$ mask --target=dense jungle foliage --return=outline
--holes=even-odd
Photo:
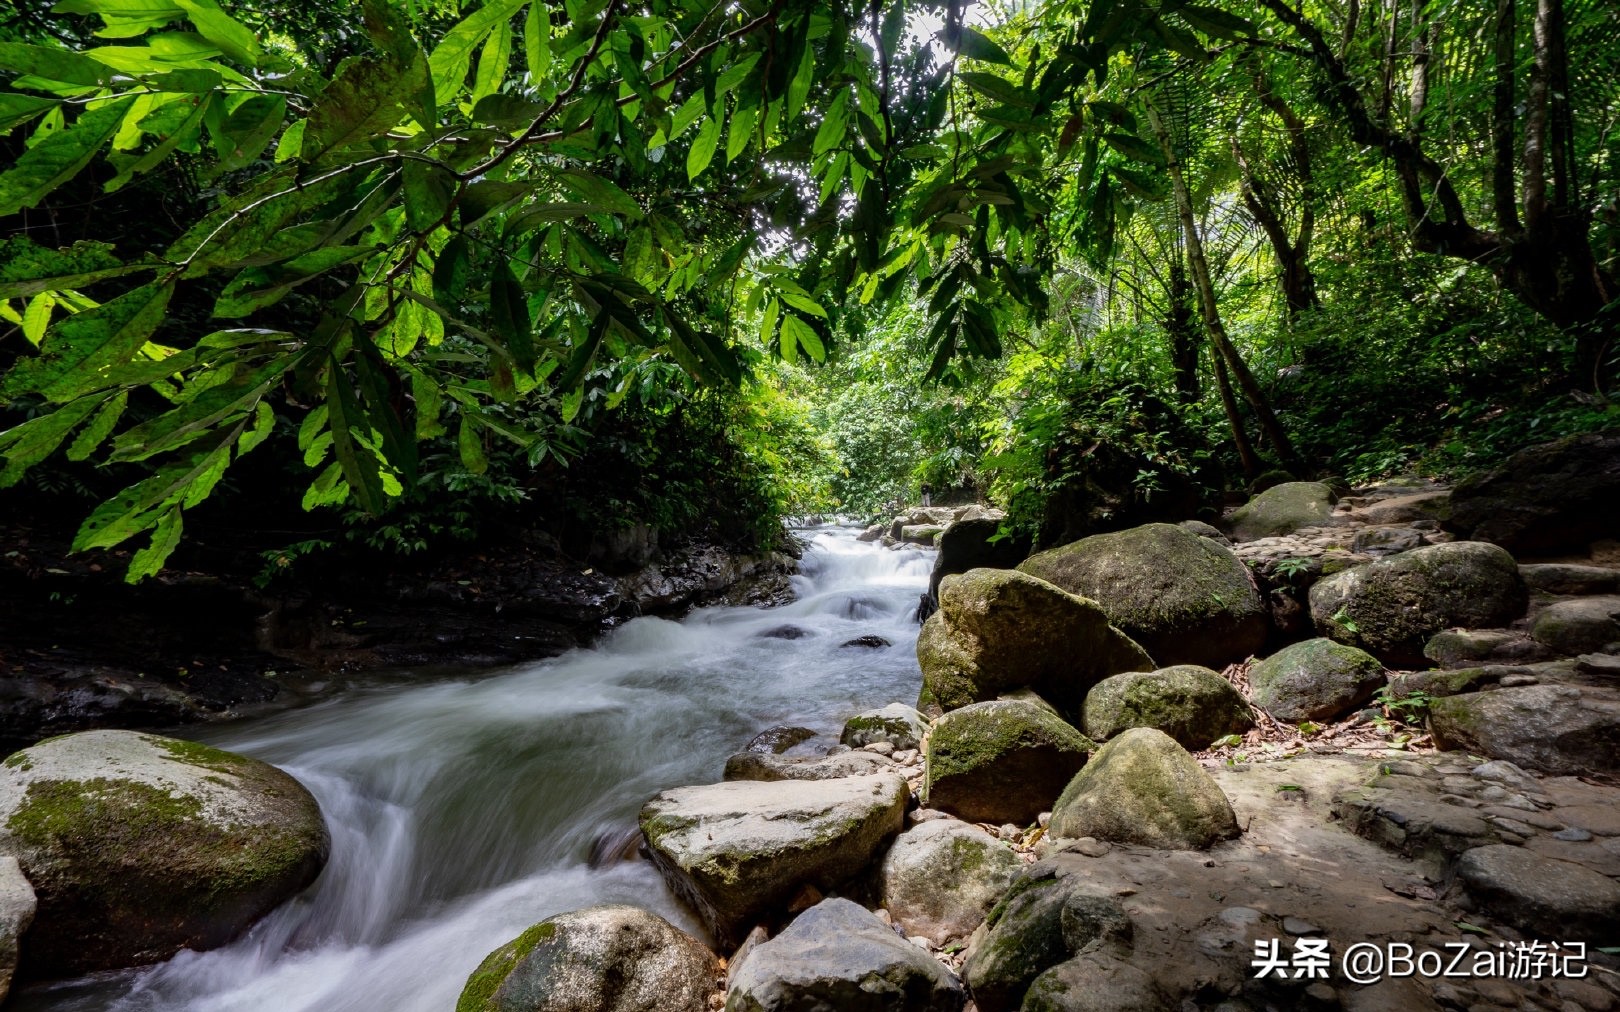
[[[342,545],[404,555],[482,538],[515,522],[566,534],[641,524],[760,545],[786,513],[876,513],[929,483],[939,496],[987,495],[1011,509],[1012,524],[1047,541],[1197,509],[1279,470],[1361,479],[1406,468],[1464,471],[1535,438],[1614,423],[1620,202],[1613,139],[1620,108],[1620,11],[1605,0],[1046,0],[1021,4],[478,0],[368,0],[360,6],[257,0],[21,0],[0,25],[0,487],[9,515],[79,521],[73,547],[127,552],[129,580],[157,573],[187,532],[239,539],[277,566]]]

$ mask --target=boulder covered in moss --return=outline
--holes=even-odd
[[[1054,874],[1050,868],[1038,865],[1015,882],[987,918],[988,931],[971,947],[961,971],[981,1012],[1009,1012],[1024,1006],[1032,983],[1048,970],[1082,951],[1128,942],[1134,931],[1130,920],[1117,899],[1073,876]]]
[[[1326,483],[1287,481],[1267,488],[1224,519],[1224,527],[1234,541],[1243,542],[1290,534],[1302,528],[1323,525],[1331,520],[1336,496]]]
[[[456,1006],[456,1012],[707,1012],[720,975],[718,959],[707,947],[655,914],[629,905],[603,905],[549,917],[491,953],[470,976]]]
[[[725,1006],[726,1012],[960,1012],[966,1002],[962,984],[949,969],[920,948],[900,937],[878,916],[845,898],[827,898],[801,913],[780,935],[753,948],[733,973]]]
[[[1391,667],[1425,667],[1424,644],[1437,632],[1452,627],[1487,628],[1504,626],[1524,613],[1529,597],[1513,557],[1496,545],[1461,541],[1428,546],[1361,565],[1326,577],[1313,585],[1308,596],[1313,620],[1321,635],[1366,650]]]
[[[21,974],[36,978],[62,977],[165,960],[182,948],[200,950],[221,946],[316,879],[329,854],[330,840],[316,801],[298,781],[267,763],[199,744],[129,731],[103,730],[55,737],[13,754],[0,767],[0,851],[15,855],[37,896],[37,913],[27,935]]]
[[[842,744],[855,748],[879,742],[889,742],[897,750],[918,749],[928,726],[928,719],[915,708],[896,702],[879,709],[865,711],[846,721],[840,740]]]
[[[1084,730],[1093,740],[1104,740],[1132,727],[1151,727],[1159,729],[1190,750],[1200,750],[1226,735],[1244,733],[1255,725],[1250,705],[1231,683],[1212,670],[1197,665],[1180,665],[1149,672],[1131,672],[1113,676],[1096,685],[1087,696],[1084,709]]]
[[[1062,793],[1054,809],[1048,831],[1054,838],[1093,838],[1118,843],[1136,844],[1162,849],[1201,850],[1241,834],[1231,804],[1216,782],[1179,744],[1162,732],[1148,727],[1127,730],[1101,747]]]
[[[1620,773],[1620,700],[1612,690],[1588,685],[1550,683],[1493,688],[1434,699],[1429,704],[1428,725],[1439,748],[1508,760],[1521,767],[1552,774]]]
[[[652,859],[671,888],[703,917],[715,938],[721,945],[734,945],[757,921],[785,907],[806,884],[830,892],[865,870],[902,827],[908,795],[907,784],[898,774],[886,774],[819,780],[765,782],[742,781],[667,790],[656,795],[642,809],[639,822]]]
[[[938,946],[969,935],[978,926],[1012,882],[1024,862],[1007,844],[974,825],[952,819],[934,819],[920,823],[898,836],[880,865],[879,884],[882,905],[910,937],[926,937]]]
[[[1110,621],[1163,665],[1194,664],[1218,668],[1261,649],[1269,629],[1268,611],[1250,572],[1231,550],[1178,525],[1150,524],[1128,530],[1095,536],[1034,555],[1019,566],[1019,570],[1096,602]],[[1152,670],[1150,665],[1126,670]]]
[[[37,906],[37,901],[33,889],[22,873],[19,863],[14,856],[0,856],[0,1004],[4,1004],[18,965],[20,940],[32,922]]]
[[[1082,953],[1042,973],[1031,985],[1020,1012],[1176,1012],[1182,1007],[1147,973],[1106,948],[1099,947]]]
[[[1114,626],[1098,603],[1068,593],[1041,579],[1017,571],[982,568],[944,578],[940,591],[940,608],[924,622],[916,647],[924,679],[924,697],[948,710],[995,698],[1011,690],[1031,688],[1066,712],[1077,713],[1088,690],[1100,680],[1117,672],[1153,668],[1153,661],[1144,650]]]
[[[1620,595],[1601,595],[1556,602],[1539,613],[1532,624],[1531,633],[1536,642],[1561,655],[1572,656],[1587,653],[1620,653]]]
[[[1342,716],[1369,700],[1386,681],[1385,669],[1378,659],[1360,649],[1320,637],[1291,645],[1252,666],[1249,673],[1253,701],[1279,720],[1295,724],[1305,721],[1327,722]]]
[[[972,822],[1027,823],[1046,810],[1097,746],[1047,708],[1022,700],[992,700],[953,710],[936,721],[926,748],[925,803]]]
[[[1497,467],[1459,483],[1452,492],[1452,526],[1476,540],[1493,542],[1515,553],[1549,555],[1580,550],[1593,540],[1620,536],[1620,512],[1615,505],[1620,493],[1620,428],[1580,434],[1521,450]]]

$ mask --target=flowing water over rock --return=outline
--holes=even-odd
[[[693,932],[701,930],[642,860],[591,870],[587,859],[598,836],[631,828],[642,802],[662,788],[719,781],[724,760],[767,726],[794,723],[824,732],[800,751],[834,744],[845,716],[918,694],[914,611],[933,559],[931,550],[888,551],[855,542],[853,529],[811,529],[794,603],[778,609],[718,608],[699,610],[681,621],[634,619],[592,649],[497,673],[361,690],[317,706],[226,727],[180,732],[278,765],[302,781],[320,801],[333,836],[332,860],[315,886],[224,950],[183,954],[160,966],[16,994],[13,1007],[31,1012],[305,1012],[450,1012],[468,974],[487,953],[545,916],[595,903],[629,902],[653,909]],[[839,646],[874,634],[892,645],[876,649]]]

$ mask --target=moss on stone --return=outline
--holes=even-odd
[[[188,765],[230,775],[240,775],[244,762],[243,757],[200,743],[147,734],[144,739],[165,752],[174,760]]]
[[[941,720],[930,738],[929,749],[930,779],[962,774],[978,768],[1014,750],[1029,748],[1050,748],[1062,751],[1088,754],[1096,749],[1096,744],[1050,711],[1022,701],[1006,700],[983,704],[954,712]]]
[[[1094,738],[1103,739],[1133,727],[1153,727],[1165,732],[1186,748],[1201,749],[1227,734],[1241,733],[1253,726],[1253,716],[1246,701],[1229,682],[1210,669],[1193,665],[1180,665],[1152,672],[1123,673],[1104,680],[1087,695],[1084,713],[1085,732]]]
[[[494,1002],[495,994],[516,966],[522,962],[543,942],[549,941],[556,936],[556,926],[548,919],[530,927],[516,938],[490,953],[470,975],[456,1005],[456,1012],[499,1012]]]

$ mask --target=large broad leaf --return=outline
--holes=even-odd
[[[16,235],[0,241],[0,300],[31,296],[42,291],[80,288],[97,281],[152,268],[155,264],[140,262],[125,264],[114,255],[111,244],[82,240],[65,249],[51,249],[38,246],[24,236]]]
[[[426,233],[444,221],[456,191],[457,182],[453,172],[442,166],[413,159],[405,163],[402,171],[407,220],[412,230]]]
[[[288,235],[291,227],[314,211],[331,204],[348,207],[339,198],[351,195],[356,187],[371,178],[357,173],[325,173],[317,182],[300,185],[291,167],[279,170],[201,220],[169,247],[164,258],[196,271],[220,266],[245,265],[268,255],[273,259],[295,256],[320,243],[325,236]],[[287,249],[290,239],[308,243],[304,248]]]
[[[298,357],[283,355],[256,370],[248,371],[244,366],[238,375],[226,382],[203,390],[178,407],[124,432],[115,439],[111,460],[123,462],[143,460],[183,446],[205,436],[222,424],[245,418],[262,396],[281,380],[282,376],[296,364]]]
[[[58,107],[62,100],[12,93],[0,93],[0,134],[4,134],[49,110]]]
[[[642,209],[635,199],[616,184],[587,170],[577,168],[565,170],[559,174],[564,185],[585,202],[603,207],[616,214],[620,214],[637,221],[642,215]]]
[[[257,67],[263,55],[256,36],[251,30],[225,13],[211,0],[174,0],[186,13],[187,18],[197,29],[200,34],[233,60],[250,67]]]
[[[4,469],[0,471],[0,488],[8,487],[16,483],[28,468],[48,457],[60,444],[74,427],[98,407],[106,397],[86,397],[34,418],[0,434],[0,455],[4,456],[6,463]]]
[[[50,9],[53,13],[64,14],[101,15],[106,26],[95,33],[100,38],[132,38],[143,34],[151,29],[161,27],[184,14],[182,9],[171,0],[63,0]]]
[[[688,152],[686,167],[689,180],[694,180],[705,170],[712,160],[718,146],[721,134],[721,124],[719,119],[711,116],[705,119]]]
[[[104,64],[81,54],[64,49],[32,45],[16,42],[0,42],[0,66],[19,75],[28,75],[51,81],[87,87],[101,86],[111,81],[114,71]]]
[[[337,246],[318,249],[278,265],[250,268],[241,271],[220,294],[215,303],[213,315],[220,318],[240,318],[277,302],[293,288],[338,267],[366,257],[375,252],[371,247]]]
[[[464,83],[474,50],[496,25],[509,19],[523,8],[525,0],[492,0],[449,30],[429,55],[429,65],[435,93],[443,100],[452,98]]]
[[[956,51],[959,55],[997,64],[1010,65],[1011,59],[1004,49],[981,33],[970,27],[960,26],[959,34],[952,38],[948,33],[945,39],[947,45]]]
[[[311,111],[304,135],[301,155],[306,161],[315,162],[331,152],[379,139],[398,124],[407,110],[406,102],[421,84],[415,77],[420,68],[414,63],[401,63],[392,59],[356,58],[348,61]]]
[[[41,393],[52,401],[65,402],[102,384],[104,372],[128,362],[142,349],[163,318],[173,288],[172,284],[153,282],[102,305],[65,317],[47,333],[42,356],[17,363],[0,383],[0,397],[9,398],[24,393]]]
[[[533,337],[525,293],[506,262],[502,261],[495,267],[490,287],[490,319],[494,331],[505,339],[517,366],[527,372],[532,372],[535,360]]]
[[[21,155],[14,167],[0,176],[0,218],[34,206],[57,187],[73,177],[87,165],[118,128],[126,112],[135,100],[127,97],[99,105],[83,114],[68,128],[51,134]]]
[[[1164,164],[1163,151],[1156,145],[1134,135],[1116,131],[1104,134],[1103,139],[1110,147],[1135,160],[1157,165]]]

